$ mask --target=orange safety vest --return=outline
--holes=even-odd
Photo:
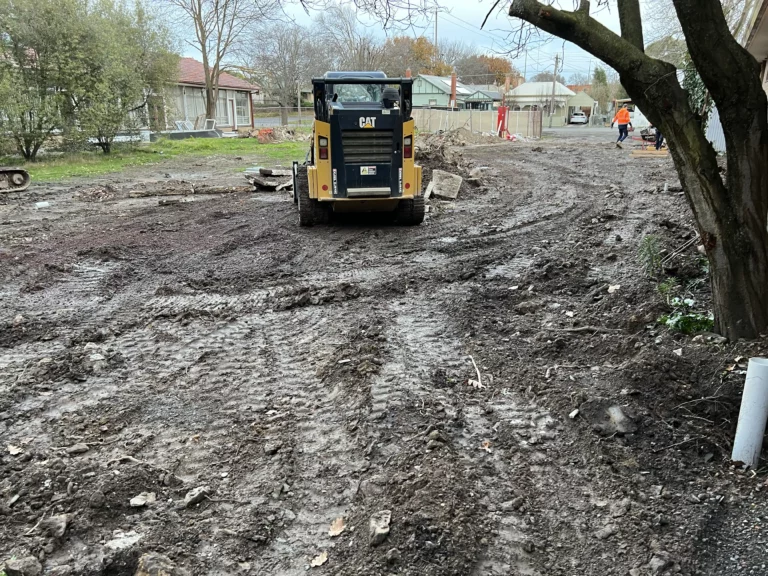
[[[629,124],[631,121],[629,109],[621,108],[616,114],[614,118],[613,122],[620,124]]]

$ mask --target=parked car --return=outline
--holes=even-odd
[[[570,118],[569,123],[572,124],[588,124],[588,118],[585,113],[580,111],[576,111]]]

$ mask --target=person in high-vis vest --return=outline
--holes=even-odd
[[[612,121],[611,128],[613,128],[614,124],[618,122],[619,128],[619,136],[616,145],[619,149],[623,147],[621,144],[628,136],[628,127],[632,126],[630,117],[630,113],[626,103],[618,111]]]

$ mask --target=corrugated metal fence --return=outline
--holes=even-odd
[[[715,150],[720,153],[726,153],[726,146],[725,139],[717,108],[713,106],[707,126],[707,130],[706,137],[712,144]]]
[[[462,128],[478,133],[495,133],[497,126],[497,111],[493,110],[486,111],[468,110],[453,111],[436,109],[414,109],[412,113],[417,129],[424,132],[431,132],[451,130]],[[542,111],[525,111],[523,112],[509,112],[507,126],[510,133],[519,134],[525,137],[541,138],[542,120]]]

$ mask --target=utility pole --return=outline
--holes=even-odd
[[[555,62],[553,78],[552,91],[552,97],[550,106],[549,123],[549,127],[552,128],[552,117],[554,113],[555,102],[556,90],[557,78],[557,74],[559,67],[559,54],[555,54]]]
[[[298,113],[298,118],[299,124],[300,126],[302,122],[301,117],[301,81],[299,81],[297,85],[297,97],[298,107],[297,105]]]
[[[436,69],[440,59],[439,57],[438,42],[438,9],[436,6],[435,10],[434,27],[434,48],[435,60],[434,65]]]

